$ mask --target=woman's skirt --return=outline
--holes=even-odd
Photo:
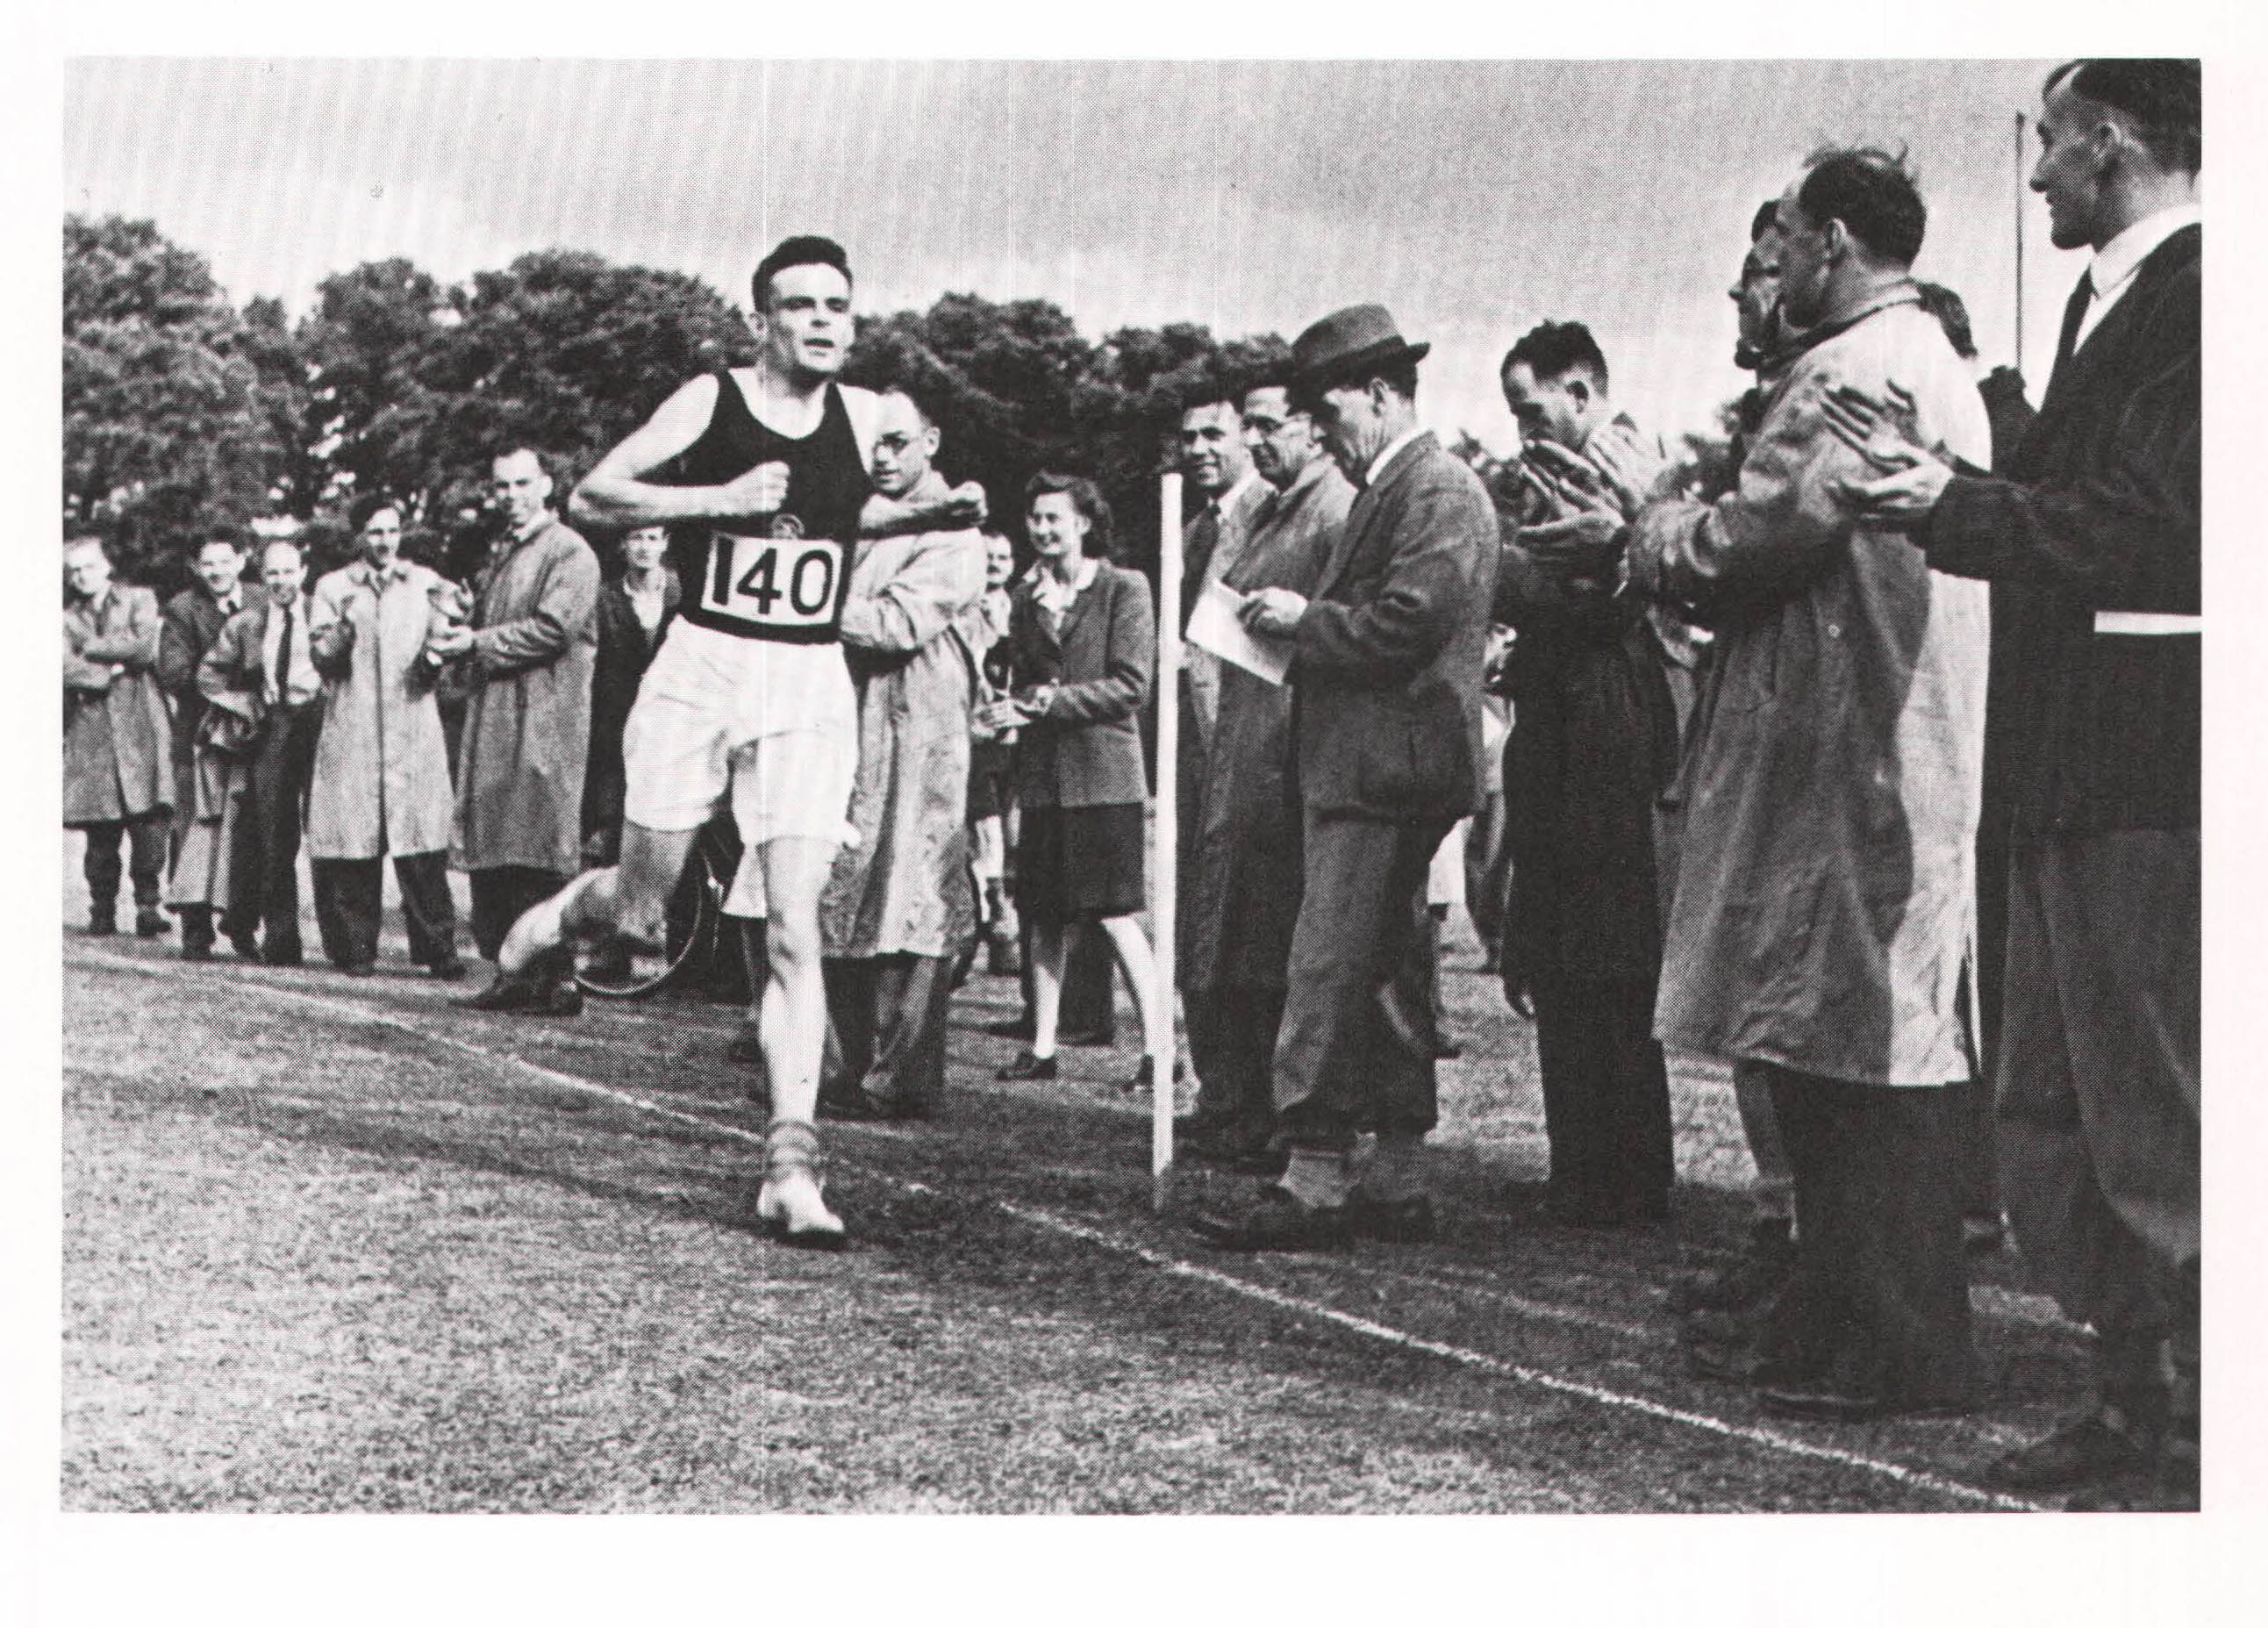
[[[1145,809],[1138,802],[1068,808],[1023,807],[1017,852],[1015,894],[1018,908],[1027,916],[1049,926],[1138,914],[1146,907],[1145,868]]]

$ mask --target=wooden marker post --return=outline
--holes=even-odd
[[[1158,652],[1153,687],[1158,709],[1153,896],[1151,913],[1155,982],[1149,1008],[1162,1016],[1163,1037],[1145,1036],[1152,1052],[1153,1208],[1161,1214],[1167,1207],[1173,1157],[1174,1067],[1177,1053],[1174,1017],[1176,917],[1179,694],[1182,643],[1179,614],[1183,564],[1182,531],[1182,476],[1169,473],[1161,479],[1159,599],[1157,609]]]

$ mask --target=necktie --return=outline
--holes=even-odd
[[[2066,305],[2055,360],[2050,379],[2051,387],[2075,350],[2079,329],[2095,297],[2091,269],[2081,276]]]
[[[271,679],[271,703],[288,696],[292,667],[293,643],[295,632],[295,607],[288,602],[284,608],[284,625],[278,649],[277,670]]]

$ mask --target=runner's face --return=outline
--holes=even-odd
[[[1082,553],[1090,522],[1080,513],[1069,493],[1042,493],[1034,499],[1027,515],[1027,531],[1035,551],[1044,559],[1077,559]]]
[[[642,572],[650,572],[659,565],[666,552],[668,540],[666,527],[648,527],[633,531],[625,537],[622,546],[626,561],[631,569]]]
[[[924,422],[918,409],[904,395],[893,393],[881,396],[871,471],[876,490],[884,497],[895,500],[913,490],[928,473],[939,440],[938,431]]]
[[[853,335],[850,284],[841,272],[828,265],[797,265],[782,269],[770,279],[770,308],[758,315],[755,325],[767,357],[775,368],[793,375],[832,376],[840,370]]]
[[[398,552],[401,541],[401,517],[397,510],[387,506],[375,512],[365,524],[360,534],[360,543],[365,562],[381,571],[391,565]]]
[[[196,576],[216,600],[223,598],[236,586],[242,574],[243,556],[230,544],[217,541],[206,543],[200,550],[195,564]]]

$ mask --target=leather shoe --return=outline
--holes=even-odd
[[[2066,1420],[2047,1436],[2004,1454],[1989,1466],[1985,1475],[1994,1484],[2011,1490],[2032,1492],[2051,1492],[2144,1475],[2150,1470],[2154,1456],[2153,1445],[2145,1433],[2127,1427],[2124,1419],[2105,1409]]]
[[[1346,1206],[1349,1225],[1355,1234],[1388,1243],[1431,1243],[1439,1236],[1438,1219],[1429,1195],[1419,1193],[1403,1199],[1378,1199],[1357,1191],[1351,1195]]]
[[[584,1006],[584,995],[579,986],[571,980],[563,980],[553,983],[542,992],[536,1007],[543,1015],[562,1018],[571,1018],[580,1015]]]
[[[500,974],[490,985],[471,994],[453,998],[450,1004],[462,1009],[488,1012],[507,1012],[526,1010],[538,1006],[544,999],[544,992],[527,981],[509,974]]]
[[[1216,1249],[1241,1252],[1344,1249],[1351,1241],[1347,1206],[1312,1207],[1302,1203],[1284,1188],[1272,1184],[1261,1188],[1251,1204],[1233,1212],[1203,1212],[1191,1222],[1196,1234]]]
[[[1040,1058],[1027,1050],[996,1072],[996,1079],[1005,1081],[1051,1080],[1058,1077],[1057,1061],[1055,1057]]]
[[[231,935],[230,941],[232,948],[239,958],[248,962],[259,962],[261,959],[261,951],[255,937],[249,935]]]
[[[858,1087],[844,1093],[821,1095],[816,1111],[820,1119],[855,1123],[882,1123],[927,1117],[921,1109],[902,1106],[883,1100]]]
[[[1746,1253],[1719,1267],[1685,1277],[1671,1285],[1671,1308],[1681,1312],[1705,1310],[1737,1313],[1753,1310],[1776,1295],[1795,1267],[1796,1251],[1786,1221],[1764,1220],[1753,1227]]]
[[[136,936],[146,939],[162,936],[172,930],[172,924],[160,910],[150,907],[137,910],[136,927]]]
[[[438,981],[454,982],[463,979],[468,972],[462,959],[453,957],[444,961],[429,964],[428,976]]]
[[[117,929],[114,914],[98,912],[91,915],[85,932],[87,936],[99,937],[115,936]]]
[[[335,970],[343,976],[358,978],[373,976],[376,970],[375,961],[364,961],[336,964]]]

